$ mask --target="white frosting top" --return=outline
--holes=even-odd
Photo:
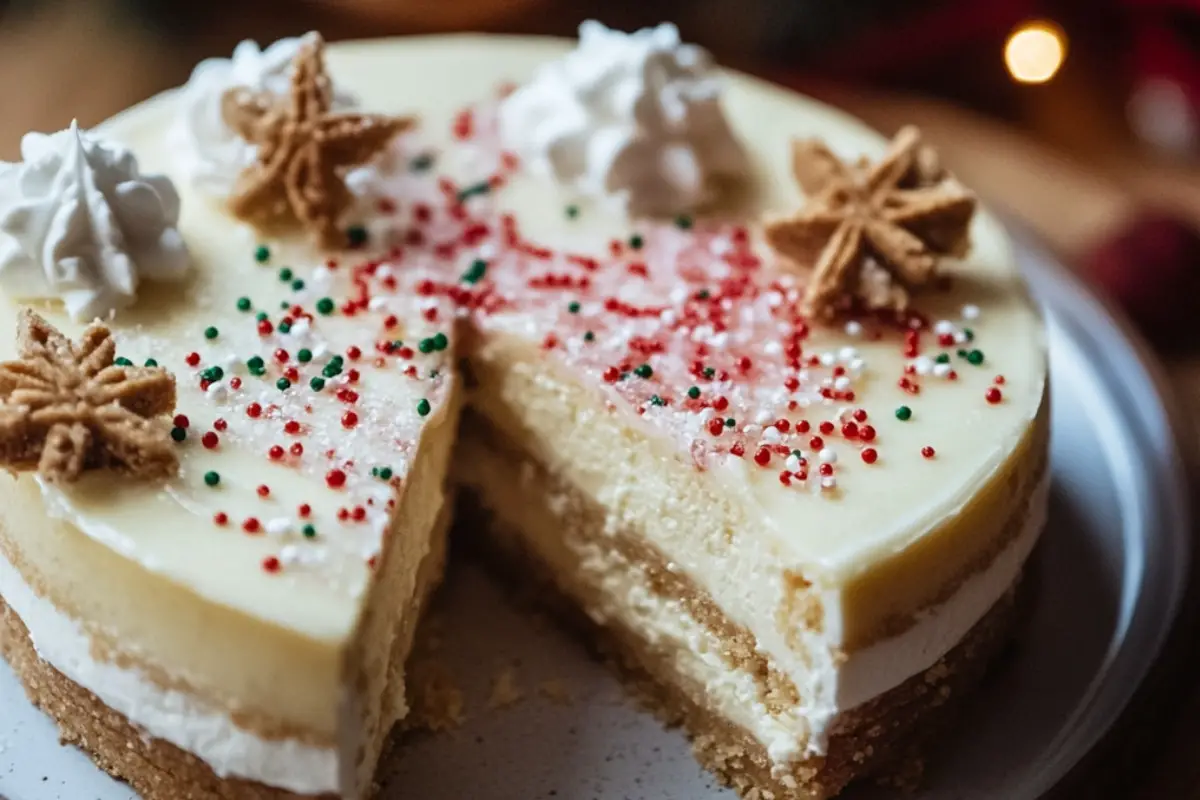
[[[256,148],[227,127],[222,114],[222,97],[230,88],[241,87],[283,95],[289,92],[292,60],[311,33],[303,37],[282,38],[261,51],[256,41],[244,40],[235,47],[231,58],[208,58],[195,67],[187,84],[183,88],[177,116],[170,133],[186,174],[195,186],[210,195],[222,197],[230,193],[239,174],[255,160]],[[355,104],[353,96],[335,93],[334,106],[343,108]]]
[[[500,121],[504,139],[531,167],[581,194],[614,198],[632,214],[670,214],[691,211],[711,200],[721,179],[736,178],[746,171],[744,155],[725,118],[720,104],[721,82],[708,52],[695,45],[682,44],[676,26],[666,23],[627,35],[591,20],[580,25],[578,48],[538,69],[531,81],[515,91],[502,107]]]
[[[188,272],[188,251],[176,227],[180,209],[179,195],[166,175],[141,175],[137,160],[129,149],[83,132],[74,121],[69,129],[52,134],[28,133],[21,142],[22,162],[0,164],[0,287],[13,299],[61,299],[71,317],[79,322],[109,315],[134,303],[140,279],[176,280]]]

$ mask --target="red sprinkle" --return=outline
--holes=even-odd
[[[824,448],[824,440],[819,436],[815,436],[810,439],[809,444],[810,448],[814,451],[819,451]]]
[[[273,331],[274,327],[270,320],[265,319],[258,322],[257,327],[257,332],[262,336],[270,335]]]
[[[199,365],[201,359],[199,353],[193,352],[187,355],[185,359],[188,366],[195,367]]]
[[[270,489],[267,485],[263,484],[258,486],[256,491],[259,496],[264,498],[270,496]]]
[[[714,436],[719,436],[724,429],[724,422],[720,418],[714,417],[708,421],[707,425],[710,435]]]
[[[864,441],[869,442],[874,440],[876,436],[876,431],[872,425],[864,425],[859,431],[859,437]]]
[[[269,556],[263,559],[262,564],[264,571],[271,573],[276,573],[280,571],[281,567],[281,563],[276,556]]]
[[[804,434],[809,432],[811,428],[810,423],[806,420],[800,420],[796,425],[796,432],[800,434]]]
[[[311,515],[311,506],[306,503],[302,504],[298,507],[298,515],[301,517],[306,518]]]
[[[993,386],[986,391],[985,396],[986,401],[990,404],[998,404],[1002,399],[1002,394],[1001,390]]]
[[[868,418],[868,414],[865,410],[860,408],[855,410],[853,414],[854,419],[859,423],[863,422]]]
[[[361,349],[357,346],[351,345],[346,351],[346,356],[351,360],[357,360],[361,357],[362,353]]]
[[[217,434],[211,431],[210,431],[203,434],[201,441],[202,445],[207,449],[215,449],[219,443],[219,438]]]
[[[301,426],[299,422],[295,420],[290,420],[284,424],[284,432],[293,435],[299,433],[301,429]]]
[[[819,426],[820,433],[824,435],[829,435],[833,433],[835,428],[834,424],[829,421],[822,421]]]
[[[1005,376],[1001,374],[1002,375],[996,375],[994,379],[994,383],[998,385],[1004,385],[1006,381]]]
[[[841,431],[844,437],[850,439],[856,438],[859,434],[858,425],[854,422],[848,421],[843,423]]]
[[[935,451],[933,447],[929,446],[924,446],[921,450],[921,455],[927,459],[932,459],[935,455]]]
[[[364,521],[366,514],[366,509],[362,506],[355,506],[351,513],[351,518],[356,521]]]
[[[247,406],[246,415],[252,418],[259,418],[262,412],[262,408],[260,404],[256,402],[252,402]]]
[[[256,533],[261,529],[261,525],[259,521],[256,517],[247,517],[242,525],[243,530],[248,533]]]
[[[819,471],[820,475],[827,477],[833,474],[833,465],[829,463],[822,463],[819,467]]]
[[[223,418],[218,418],[214,420],[213,425],[214,429],[220,432],[226,431],[227,427],[227,421]]]
[[[865,448],[861,453],[862,460],[867,464],[874,464],[877,460],[878,456],[877,451],[873,448]]]
[[[603,374],[603,379],[608,383],[615,383],[618,379],[620,374],[616,367],[609,366],[611,367],[606,368]]]
[[[771,454],[769,449],[765,447],[759,447],[755,453],[754,459],[757,464],[764,467],[768,465],[771,459]]]
[[[176,427],[187,428],[190,426],[190,420],[185,414],[178,414],[173,419],[173,423]]]
[[[348,411],[343,414],[341,421],[344,428],[350,429],[355,427],[358,423],[358,415],[352,411]]]
[[[229,519],[227,514],[224,512],[215,512],[213,519],[214,523],[219,526],[223,526],[227,525]]]
[[[326,483],[329,488],[340,488],[345,485],[346,479],[346,475],[341,469],[333,469],[328,471],[325,477]]]
[[[284,456],[285,452],[283,446],[275,445],[268,450],[268,455],[271,460],[281,460]]]
[[[295,442],[290,446],[289,450],[292,455],[297,457],[302,455],[304,451],[303,444],[299,442]]]

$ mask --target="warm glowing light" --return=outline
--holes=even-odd
[[[1044,21],[1033,21],[1022,24],[1010,34],[1005,46],[1004,56],[1007,69],[1015,80],[1022,83],[1037,84],[1047,82],[1057,73],[1065,58],[1067,41],[1064,32],[1055,23]]]

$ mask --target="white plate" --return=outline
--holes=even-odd
[[[1180,604],[1190,556],[1185,484],[1173,431],[1151,367],[1101,305],[1064,271],[1033,246],[1021,246],[1028,275],[1049,316],[1053,394],[1052,506],[1049,526],[1031,572],[1037,600],[1025,638],[995,674],[964,720],[960,734],[937,753],[926,788],[912,797],[930,800],[973,798],[1033,799],[1050,788],[1098,741],[1126,705],[1162,645]],[[535,798],[733,798],[695,765],[684,738],[637,711],[605,669],[589,660],[576,642],[512,609],[485,576],[468,567],[453,570],[446,593],[446,663],[467,694],[467,722],[455,732],[419,738],[383,769],[384,799],[486,797],[520,800]],[[53,725],[27,703],[11,672],[0,666],[0,793],[12,800],[126,800],[132,792],[98,772],[78,751],[58,746]],[[491,681],[506,664],[515,664],[514,675],[527,698],[506,710],[487,710]],[[574,697],[562,706],[537,693],[546,680],[561,680]],[[882,790],[867,787],[848,794],[856,799],[888,797]]]

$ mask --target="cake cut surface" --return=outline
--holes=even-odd
[[[313,230],[340,248],[322,251],[304,229],[256,231],[200,188],[169,130],[205,106],[187,92],[162,95],[107,122],[100,131],[177,184],[183,203],[178,225],[193,265],[187,282],[145,286],[106,323],[129,369],[169,369],[178,385],[170,433],[179,471],[160,480],[133,480],[113,470],[85,470],[69,485],[35,473],[0,482],[0,589],[5,654],[65,733],[148,797],[365,797],[386,734],[409,713],[405,666],[423,606],[441,574],[455,494],[497,562],[533,577],[589,622],[694,738],[703,763],[747,796],[822,799],[916,751],[967,693],[1006,638],[1014,592],[1045,518],[1049,432],[1043,325],[1018,275],[1006,234],[905,132],[896,146],[840,113],[781,89],[695,61],[678,95],[697,107],[693,128],[674,129],[650,113],[604,116],[574,62],[550,71],[571,45],[539,38],[454,35],[329,46],[323,109],[353,101],[382,119],[417,118],[375,160],[324,175],[347,192]],[[836,164],[905,162],[919,177],[895,180],[897,194],[949,186],[937,231],[886,200],[892,251],[865,226],[784,232],[772,227],[844,209],[826,181],[805,198],[795,140],[819,141]],[[624,159],[669,171],[672,201],[698,204],[661,217],[634,216],[643,187]],[[678,37],[662,31],[615,54],[640,66],[612,73],[615,86],[680,57]],[[212,140],[203,177],[259,174],[252,141]],[[13,330],[25,304],[0,276],[0,331]],[[35,310],[71,338],[82,326],[56,304],[36,302]],[[583,128],[555,129],[542,101],[578,109]],[[835,237],[857,235],[854,267],[833,265]],[[145,733],[139,759],[112,751],[130,729]],[[283,92],[278,68],[265,63],[255,92]],[[75,719],[94,707],[109,715],[102,735]],[[686,151],[705,163],[681,161],[681,137],[718,137]],[[553,169],[530,169],[544,146],[554,149]],[[924,258],[917,277],[886,258]],[[813,307],[812,269],[830,280]],[[0,357],[15,357],[15,341],[0,335]],[[566,84],[542,98],[546,76]]]

